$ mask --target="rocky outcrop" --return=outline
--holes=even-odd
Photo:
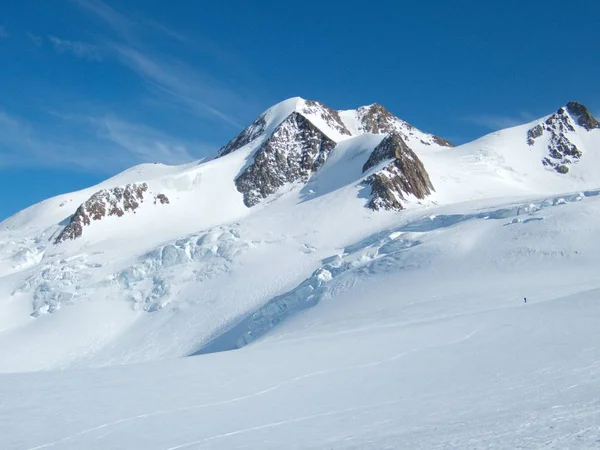
[[[542,123],[538,124],[527,131],[527,142],[529,146],[533,146],[540,137],[547,136],[547,156],[543,157],[542,164],[547,167],[552,169],[561,174],[565,174],[569,172],[569,166],[579,161],[583,153],[581,149],[571,140],[572,136],[576,131],[576,126],[578,125],[588,131],[600,127],[600,125],[585,106],[575,102],[569,102],[566,107],[560,109],[554,114],[549,117]]]
[[[137,184],[135,183],[121,187],[117,187],[110,189],[104,189],[95,193],[84,203],[80,205],[68,223],[55,240],[56,244],[81,237],[83,233],[83,228],[90,225],[92,221],[98,221],[108,216],[115,216],[120,217],[129,212],[135,212],[144,201],[144,197],[148,195],[148,185],[144,183]],[[154,204],[168,204],[169,200],[165,194],[159,194],[154,197]]]
[[[587,107],[577,102],[571,102],[567,103],[566,108],[570,115],[576,120],[578,125],[584,128],[589,131],[593,129],[600,128],[600,123],[593,116],[587,108]]]
[[[330,108],[322,103],[310,100],[305,100],[304,105],[301,109],[300,112],[307,116],[312,116],[317,117],[323,121],[328,127],[338,132],[340,135],[351,136],[351,133],[341,119],[339,112]]]
[[[224,156],[246,145],[263,134],[266,128],[266,122],[263,114],[247,127],[239,134],[218,151],[218,157]]]
[[[365,133],[380,134],[388,134],[397,131],[398,122],[399,120],[380,104],[373,104],[368,106],[362,107],[357,110],[357,114],[360,122],[360,130]],[[413,128],[411,124],[406,124],[406,128],[409,130]]]
[[[386,161],[392,160],[363,181],[371,187],[371,198],[367,206],[374,210],[393,210],[398,211],[404,209],[403,203],[409,195],[421,199],[431,194],[434,189],[427,172],[423,164],[398,133],[392,133],[384,139],[373,151],[363,167],[363,173],[368,171]]]
[[[359,122],[359,128],[362,133],[381,134],[389,134],[394,132],[399,133],[405,140],[415,134],[416,128],[410,124],[399,119],[391,113],[384,107],[378,104],[373,104],[368,106],[362,107],[357,110],[357,115]],[[423,144],[428,145],[435,144],[446,147],[451,147],[455,146],[450,141],[434,135],[426,135],[424,140],[420,140]]]
[[[331,129],[343,136],[351,136],[351,133],[343,122],[338,111],[332,109],[320,102],[309,100],[301,100],[300,104],[295,112],[317,120],[321,122]],[[239,149],[265,134],[267,130],[267,117],[270,111],[267,111],[218,151],[218,157],[224,156]]]
[[[453,147],[449,141],[423,132],[397,118],[381,105],[376,104],[360,108],[355,111],[344,111],[346,115],[344,121],[339,111],[334,110],[319,102],[297,98],[292,98],[270,108],[219,151],[218,157],[224,156],[241,148],[252,142],[252,152],[246,166],[235,180],[237,190],[242,193],[245,206],[252,207],[267,197],[279,191],[284,185],[296,182],[307,182],[310,176],[321,167],[338,142],[355,135],[367,134],[394,134],[408,147],[427,145]]]
[[[452,142],[448,140],[435,135],[432,135],[432,139],[437,145],[447,147],[453,147],[455,146]]]
[[[286,184],[298,181],[306,182],[312,173],[319,169],[323,164],[336,143],[328,137],[300,113],[294,112],[281,123],[272,134],[255,152],[252,162],[235,180],[237,190],[243,194],[243,199],[246,206],[252,207],[268,196],[275,193]]]
[[[542,125],[538,123],[538,125],[532,128],[527,131],[527,142],[529,146],[533,146],[535,142],[535,141],[538,137],[542,136],[544,129]]]

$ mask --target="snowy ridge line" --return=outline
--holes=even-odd
[[[218,336],[190,356],[237,349],[241,348],[260,338],[295,313],[316,306],[329,291],[332,280],[350,271],[368,271],[370,266],[383,258],[396,256],[422,243],[411,236],[400,238],[404,233],[423,233],[452,226],[468,220],[497,220],[514,218],[507,225],[543,220],[543,217],[534,217],[533,214],[544,209],[582,200],[586,198],[600,195],[600,189],[596,189],[548,198],[541,200],[467,214],[430,215],[407,223],[399,227],[380,232],[345,248],[342,253],[323,260],[323,265],[295,288],[272,299],[229,330]],[[410,269],[410,264],[403,268]]]
[[[57,445],[105,428],[161,415],[189,411],[239,402],[263,395],[293,383],[314,377],[330,374],[342,371],[353,370],[377,366],[395,361],[411,354],[436,348],[449,346],[459,344],[469,339],[481,329],[477,328],[465,335],[452,341],[435,345],[431,345],[421,348],[414,348],[383,359],[355,365],[345,366],[322,370],[298,376],[291,379],[282,381],[270,387],[257,392],[234,398],[222,401],[165,410],[161,410],[135,416],[128,417],[112,422],[105,423],[79,432],[56,441],[28,448],[27,450],[37,450],[45,448],[53,447]],[[195,444],[199,442],[190,442],[171,449],[183,448],[187,446]],[[234,434],[227,434],[221,437],[224,437]],[[352,410],[363,407],[350,408]],[[402,400],[393,402],[401,402]]]

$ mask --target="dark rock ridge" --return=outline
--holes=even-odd
[[[262,135],[266,128],[266,122],[263,114],[247,127],[239,134],[218,151],[218,157],[226,155],[246,145]]]
[[[324,164],[328,155],[336,144],[299,112],[294,112],[280,124],[269,138],[256,150],[251,164],[236,178],[235,183],[238,191],[242,193],[245,205],[251,207],[255,205],[268,196],[275,193],[283,185],[297,181],[307,182],[310,176]]]
[[[374,210],[393,210],[398,211],[404,209],[403,203],[408,195],[412,195],[419,199],[423,199],[435,189],[423,164],[398,133],[392,133],[385,138],[373,151],[363,167],[363,173],[377,166],[383,162],[391,159],[392,161],[366,178],[364,182],[371,186],[371,198],[367,206]]]
[[[362,107],[357,110],[357,114],[360,122],[360,130],[365,133],[380,134],[388,134],[394,132],[400,132],[406,135],[402,136],[406,138],[414,133],[415,127],[399,119],[388,111],[386,108],[378,104],[374,104],[368,106]],[[450,141],[431,134],[432,141],[438,145],[442,146],[451,147],[455,146]],[[422,142],[426,145],[432,145],[428,142]],[[403,133],[398,128],[404,128]]]
[[[83,233],[83,227],[91,225],[91,221],[103,220],[101,219],[107,216],[116,216],[120,217],[129,212],[133,212],[140,207],[148,193],[148,186],[146,183],[134,184],[102,190],[95,193],[84,203],[80,205],[68,223],[55,240],[56,244],[81,237]],[[154,204],[168,204],[169,200],[165,194],[159,194],[154,197]]]
[[[306,100],[304,106],[300,111],[302,113],[306,115],[315,115],[319,117],[331,128],[343,135],[351,136],[351,132],[347,128],[341,119],[339,112],[330,108],[322,103],[310,100]]]
[[[336,144],[336,136],[350,137],[353,135],[344,123],[339,112],[315,101],[297,99],[294,111],[277,126],[269,117],[272,110],[268,110],[226,145],[219,150],[218,157],[222,157],[254,141],[257,146],[247,165],[235,180],[237,190],[242,194],[245,205],[251,207],[257,204],[263,199],[275,193],[284,185],[295,182],[307,182],[310,176],[321,167]],[[417,138],[425,145],[453,146],[450,142],[442,138],[421,132],[409,124],[397,118],[381,105],[375,104],[357,109],[358,134],[386,134],[395,133],[405,146]]]
[[[342,121],[338,111],[332,109],[322,103],[310,100],[305,100],[302,107],[297,110],[298,113],[308,116],[317,116],[327,124],[332,129],[343,135],[351,136],[350,132]],[[218,156],[224,156],[240,148],[258,138],[265,133],[267,125],[266,116],[268,112],[263,114],[227,144],[218,151]]]
[[[587,108],[583,105],[577,102],[571,102],[567,103],[566,108],[573,118],[577,119],[577,124],[589,131],[593,129],[600,128],[600,123],[593,116]]]
[[[576,132],[575,124],[589,131],[596,128],[600,128],[600,125],[585,106],[576,102],[570,102],[563,108],[561,108],[542,123],[538,124],[527,131],[527,141],[528,145],[533,146],[538,138],[548,135],[548,146],[547,144],[548,155],[542,159],[542,164],[547,167],[552,169],[561,174],[565,174],[569,172],[569,166],[579,161],[582,155],[582,150],[577,147],[568,137],[569,132]]]

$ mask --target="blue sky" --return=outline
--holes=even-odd
[[[600,48],[597,25],[600,15],[600,2],[593,0],[565,1],[423,1],[335,2],[307,0],[293,3],[277,1],[169,2],[154,0],[25,0],[3,3],[0,18],[0,188],[5,194],[0,205],[0,219],[46,197],[86,187],[139,162],[180,163],[210,155],[271,104],[295,95],[322,101],[335,109],[346,109],[377,102],[417,127],[461,143],[492,131],[548,114],[570,100],[579,100],[600,116]]]

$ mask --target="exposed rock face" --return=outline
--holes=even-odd
[[[300,113],[294,112],[280,124],[271,136],[259,147],[254,155],[252,163],[239,175],[235,182],[237,189],[243,194],[245,206],[252,207],[268,196],[275,193],[279,188],[286,184],[297,181],[306,182],[310,176],[323,165],[328,155],[335,146],[335,142],[329,138]]]
[[[264,116],[261,116],[247,127],[239,134],[218,151],[218,156],[224,156],[246,145],[264,133],[266,126],[266,122]]]
[[[411,125],[399,119],[388,111],[386,108],[378,104],[374,104],[368,106],[362,107],[357,110],[357,114],[360,122],[360,131],[364,133],[381,134],[387,134],[395,132],[400,133],[405,139],[414,133],[415,128]],[[431,145],[432,142],[440,146],[453,147],[454,145],[447,140],[431,134],[431,142],[421,141],[426,145]]]
[[[154,204],[160,203],[163,204],[169,204],[170,202],[167,196],[163,194],[157,194],[154,199]]]
[[[538,125],[532,128],[527,131],[527,142],[529,146],[530,146],[534,145],[535,141],[535,139],[541,136],[542,136],[544,129],[541,124],[538,124]]]
[[[435,135],[433,135],[432,138],[435,143],[441,146],[449,147],[453,147],[455,146],[452,142],[448,140]]]
[[[96,221],[108,216],[116,216],[120,217],[129,212],[133,212],[140,207],[148,190],[148,185],[145,183],[137,184],[133,183],[122,187],[117,187],[107,190],[101,190],[92,195],[86,202],[79,206],[75,213],[71,218],[69,223],[62,231],[54,242],[57,244],[66,240],[72,240],[82,236],[84,226],[89,226],[92,220]],[[160,202],[162,204],[169,203],[169,199],[163,194],[159,194],[155,196],[154,203]]]
[[[553,169],[560,174],[565,174],[569,172],[569,166],[574,163],[578,162],[582,155],[582,151],[569,138],[569,134],[576,132],[575,126],[578,125],[589,131],[589,130],[600,127],[598,123],[589,112],[585,106],[575,102],[569,102],[565,108],[561,108],[544,122],[537,125],[527,131],[527,141],[528,145],[533,146],[538,138],[544,136],[548,136],[548,142],[547,149],[549,154],[542,159],[542,165]]]
[[[311,115],[319,117],[322,120],[331,128],[337,131],[342,135],[351,136],[351,132],[347,128],[341,119],[338,111],[334,110],[319,102],[306,99],[304,107],[300,111],[306,115]]]
[[[385,108],[382,105],[375,104],[359,108],[358,115],[361,126],[361,131],[374,134],[384,134],[391,133],[397,130],[398,119]],[[410,124],[405,124],[409,130],[413,128]]]
[[[376,147],[363,167],[363,173],[387,160],[394,159],[386,166],[367,177],[364,182],[371,186],[371,199],[367,206],[374,210],[393,210],[398,211],[404,209],[403,202],[409,194],[421,199],[431,194],[434,189],[427,172],[419,159],[398,133],[393,133],[388,136]]]
[[[411,125],[397,118],[381,105],[376,104],[360,108],[345,117],[346,124],[339,111],[334,110],[319,102],[297,98],[293,98],[279,104],[268,110],[219,151],[218,157],[224,156],[252,142],[253,153],[250,160],[235,181],[237,190],[242,193],[245,206],[252,207],[287,184],[295,182],[307,182],[309,177],[321,167],[337,143],[355,135],[396,133],[405,146],[416,144],[453,147],[449,141],[420,131]],[[287,117],[279,122],[286,113]]]
[[[566,104],[566,109],[577,122],[577,124],[589,131],[593,129],[600,128],[600,122],[594,118],[588,109],[583,105],[577,102],[570,102]]]
[[[296,112],[309,117],[317,118],[341,135],[347,136],[351,136],[351,132],[347,128],[341,119],[339,112],[330,108],[322,103],[310,100],[303,100],[302,105]],[[246,128],[226,145],[218,151],[218,157],[224,156],[240,148],[258,138],[266,132],[267,127],[266,112],[262,115]]]

